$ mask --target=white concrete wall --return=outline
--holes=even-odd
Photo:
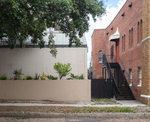
[[[75,48],[71,47],[73,48],[57,48],[58,51],[56,59],[52,57],[52,56],[50,53],[50,49],[48,48],[42,48],[44,49],[36,48],[22,48],[24,49],[17,48],[13,49],[5,48],[0,48],[0,75],[5,74],[7,74],[8,79],[9,78],[14,76],[13,74],[13,70],[22,68],[22,73],[25,75],[23,76],[29,75],[34,76],[35,72],[36,73],[42,74],[43,72],[47,75],[52,75],[58,77],[58,75],[54,69],[53,70],[54,63],[60,62],[61,63],[71,63],[72,71],[70,72],[76,74],[74,75],[79,75],[84,74],[85,79],[87,79],[87,48]],[[66,76],[65,78],[62,79],[66,79]]]
[[[3,100],[44,100],[63,101],[91,101],[91,81],[89,80],[5,80],[0,80],[0,99]]]

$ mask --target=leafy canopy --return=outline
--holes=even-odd
[[[104,12],[105,14],[105,10],[104,5],[102,0],[1,0],[0,3],[0,36],[1,44],[5,45],[5,44],[9,46],[11,49],[15,48],[17,43],[19,43],[21,48],[25,47],[24,41],[31,37],[31,42],[34,44],[39,44],[40,48],[43,48],[45,43],[43,36],[46,35],[44,32],[47,28],[54,28],[59,25],[61,33],[64,33],[70,37],[69,42],[70,40],[69,46],[72,46],[72,42],[76,44],[76,46],[80,46],[82,44],[77,36],[82,37],[84,32],[88,31],[89,27],[89,15],[91,14],[94,20],[96,21],[96,16],[101,17]],[[53,34],[50,34],[49,39],[49,44],[50,48],[54,47],[54,45]],[[52,49],[51,53],[55,53]]]
[[[58,74],[59,72],[59,75],[60,81],[62,77],[64,77],[69,74],[70,71],[72,70],[71,65],[70,63],[64,64],[57,62],[56,64],[55,62],[54,68],[57,72]]]

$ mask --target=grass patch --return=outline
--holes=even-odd
[[[30,119],[26,117],[16,117],[18,118],[14,118],[18,120],[23,119]]]
[[[131,113],[135,113],[134,109],[127,107],[107,107],[103,108],[93,107],[31,107],[25,106],[27,107],[2,107],[1,106],[0,111],[15,111],[13,112],[17,111],[30,112],[38,112],[53,113],[111,113],[122,112]],[[25,118],[19,118],[22,119],[27,119]],[[148,109],[147,110],[148,112]]]
[[[92,99],[91,101],[95,103],[96,104],[105,104],[118,103],[114,100],[110,99]]]
[[[125,107],[118,107],[104,108],[97,108],[93,107],[95,108],[91,108],[87,107],[89,108],[84,107],[82,108],[74,108],[73,110],[73,108],[69,110],[67,110],[67,113],[101,113],[106,112],[107,113],[112,112],[110,113],[122,112],[133,113],[137,113],[129,108]],[[65,114],[65,111],[64,112]]]

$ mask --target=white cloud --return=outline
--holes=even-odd
[[[88,58],[88,60],[87,64],[88,62],[88,66],[89,68],[89,64],[91,57],[91,49],[92,51],[91,46],[91,37],[94,30],[95,29],[105,29],[111,22],[117,14],[122,7],[126,1],[127,0],[119,0],[118,4],[117,2],[117,7],[114,7],[110,5],[108,5],[106,9],[107,13],[107,14],[102,17],[100,21],[100,19],[96,19],[98,20],[94,23],[94,22],[91,16],[90,17],[90,23],[89,21],[90,25],[89,32],[85,33],[86,38],[88,46],[88,56],[87,54]]]

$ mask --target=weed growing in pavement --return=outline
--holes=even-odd
[[[118,103],[114,100],[110,99],[92,99],[91,101],[95,103],[96,104],[105,104]]]
[[[133,108],[133,111],[132,108],[126,107],[110,107],[106,108],[108,107],[104,108],[92,107],[45,107],[47,108],[43,107],[39,107],[38,109],[34,107],[30,109],[31,108],[20,108],[16,107],[10,108],[12,107],[7,108],[5,107],[4,109],[4,107],[0,109],[0,111],[16,111],[23,112],[21,111],[27,112],[25,111],[36,112],[45,112],[49,113],[47,112],[52,113],[50,112],[54,113],[52,112],[57,113],[112,113],[121,112],[132,113],[136,113]],[[149,112],[150,112],[148,108],[146,111]]]
[[[26,117],[18,117],[14,119],[20,120],[18,119],[30,119]]]
[[[136,112],[130,109],[131,108],[123,107],[114,107],[110,108],[76,108],[68,111],[71,113],[86,113],[99,112],[110,112],[114,113],[119,112],[125,112],[134,113]]]

